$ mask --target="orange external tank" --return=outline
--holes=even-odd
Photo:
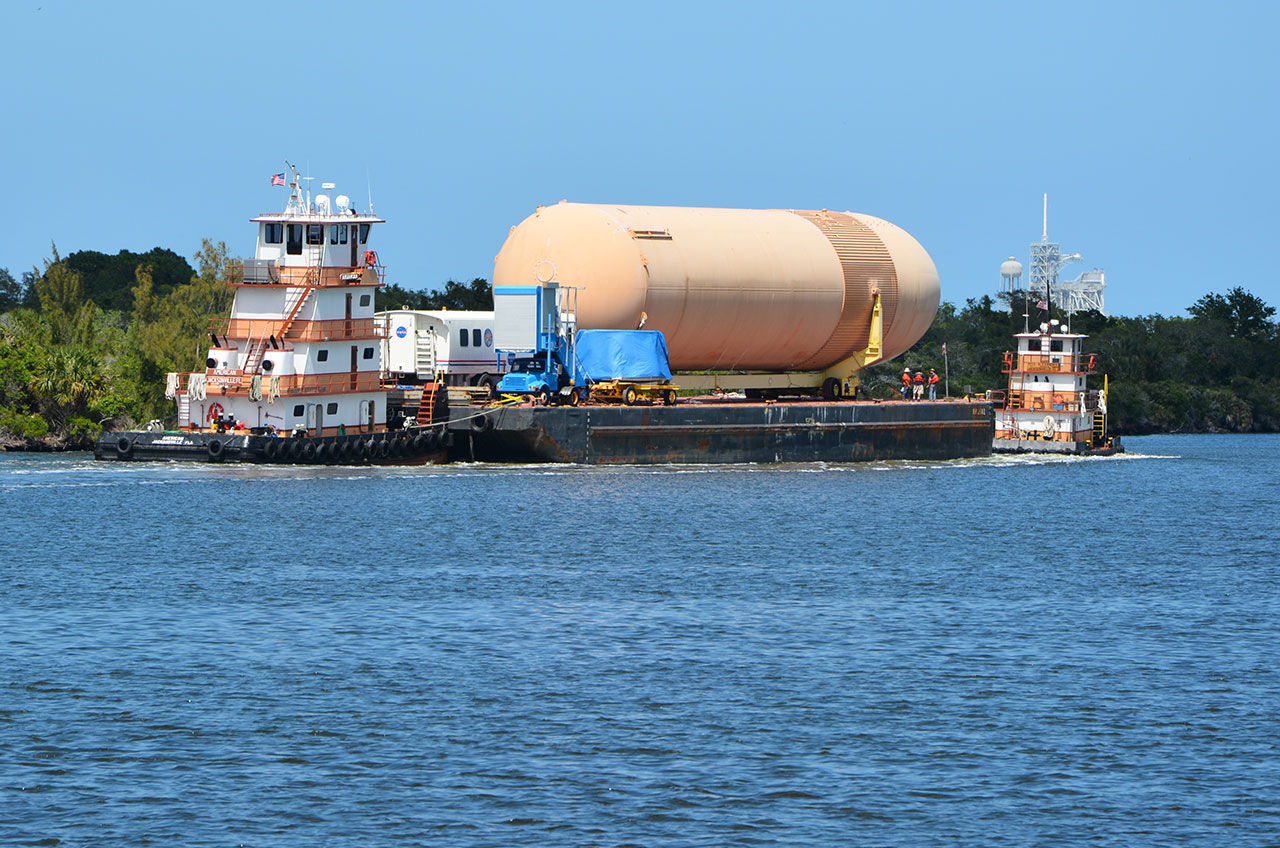
[[[939,303],[939,278],[934,264],[920,244],[901,228],[873,216],[846,212],[629,206],[563,202],[537,210],[512,230],[495,260],[494,287],[552,283],[578,287],[576,325],[581,329],[634,329],[639,325],[665,333],[672,370],[820,371],[868,347],[874,292],[881,295],[884,349],[876,362],[898,356],[916,342],[931,325]]]

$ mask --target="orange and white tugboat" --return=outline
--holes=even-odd
[[[384,270],[370,244],[372,227],[385,222],[370,212],[357,212],[346,195],[330,196],[333,183],[322,183],[322,192],[313,196],[294,167],[285,211],[252,218],[258,229],[255,256],[233,267],[227,281],[236,290],[230,317],[213,321],[209,334],[212,342],[204,372],[168,374],[166,395],[177,402],[177,430],[165,431],[156,421],[144,432],[105,432],[94,449],[97,459],[328,463],[421,463],[445,460],[448,440],[440,395],[430,385],[424,389],[422,408],[415,422],[388,422],[386,395],[381,379],[382,322],[374,316],[374,293],[383,283]],[[273,184],[284,184],[282,174],[272,177]]]
[[[993,448],[994,452],[1033,452],[1106,455],[1123,451],[1120,440],[1109,433],[1107,423],[1107,383],[1101,391],[1087,389],[1087,377],[1098,370],[1098,355],[1083,353],[1084,335],[1072,333],[1055,319],[1039,324],[1039,329],[1016,334],[1017,350],[1004,353],[1004,370],[1008,375],[1008,388],[1002,399],[996,392],[995,426]]]

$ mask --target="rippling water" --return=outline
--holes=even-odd
[[[613,468],[533,466],[384,469],[96,464],[80,456],[0,455],[0,845],[364,846],[369,845],[1275,845],[1280,843],[1280,570],[1276,555],[1280,437],[1132,438],[1129,456],[1103,459],[997,458],[974,461],[836,466]]]

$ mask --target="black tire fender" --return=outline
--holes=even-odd
[[[128,458],[131,454],[133,447],[132,441],[126,436],[121,436],[117,441],[115,445],[117,456],[121,458]]]
[[[225,445],[222,440],[215,438],[209,441],[206,447],[209,458],[214,461],[219,461],[223,458],[225,451]]]

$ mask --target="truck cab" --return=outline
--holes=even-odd
[[[573,384],[558,354],[540,350],[537,354],[517,358],[511,363],[510,370],[503,377],[497,388],[500,393],[523,394],[533,395],[545,403],[554,395],[560,394],[562,390]]]

